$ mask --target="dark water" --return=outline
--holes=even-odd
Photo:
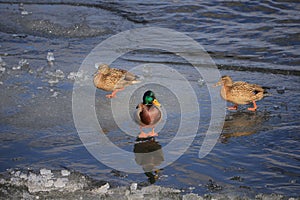
[[[4,171],[8,168],[27,168],[38,169],[44,167],[54,169],[66,168],[87,174],[97,179],[112,181],[121,184],[136,182],[143,185],[149,184],[147,176],[116,171],[102,164],[90,155],[80,140],[74,125],[72,113],[72,93],[74,80],[73,73],[77,71],[85,58],[96,45],[119,32],[135,28],[150,27],[169,28],[186,34],[203,46],[217,65],[222,75],[231,75],[234,80],[244,80],[270,88],[271,95],[258,103],[259,109],[254,113],[249,113],[244,105],[238,112],[227,112],[222,134],[213,150],[205,158],[199,159],[198,155],[209,121],[209,95],[206,87],[193,72],[187,62],[171,54],[152,51],[138,51],[129,53],[116,60],[113,66],[133,66],[150,63],[166,64],[175,69],[188,78],[192,85],[198,88],[196,92],[201,97],[200,102],[201,120],[197,135],[191,146],[178,160],[159,172],[158,179],[154,184],[182,189],[201,194],[208,192],[223,192],[228,190],[243,194],[268,193],[277,193],[289,196],[299,196],[300,183],[300,111],[300,78],[300,40],[299,35],[300,3],[296,1],[276,1],[254,2],[228,1],[170,1],[154,3],[147,1],[111,2],[91,1],[24,1],[22,6],[19,1],[0,1],[0,32],[1,36],[0,55],[3,61],[0,76],[1,85],[0,118],[0,170]],[[110,110],[110,100],[104,98],[105,92],[97,90],[95,102],[98,119],[102,124],[109,139],[120,147],[132,153],[136,147],[134,142],[135,138],[124,134],[114,122]],[[172,108],[173,100],[165,88],[158,88],[158,96],[168,109],[168,119],[153,148],[167,145],[174,136],[180,121],[180,115],[177,108]],[[53,66],[47,63],[46,56],[49,51],[54,53],[55,59]],[[165,152],[161,151],[155,161],[158,169]],[[133,97],[132,102],[140,101],[140,97]],[[84,75],[84,78],[92,79],[92,75]],[[210,180],[219,187],[211,187]],[[20,63],[24,58],[27,62]]]

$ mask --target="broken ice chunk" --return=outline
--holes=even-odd
[[[42,168],[44,169],[40,169],[40,174],[43,175],[52,175],[52,174],[51,170],[46,169]]]
[[[53,52],[48,52],[47,55],[47,61],[49,62],[53,62],[55,60]]]
[[[64,176],[69,176],[70,175],[70,171],[66,170],[61,170],[61,175]]]
[[[285,93],[285,87],[277,87],[276,90],[278,94],[282,94]]]
[[[104,194],[108,192],[108,190],[110,187],[109,183],[106,183],[106,184],[100,187],[93,190],[94,193]]]
[[[68,182],[68,179],[66,178],[59,178],[54,182],[54,186],[57,188],[61,188],[65,186]]]
[[[29,66],[29,62],[25,59],[21,59],[18,64],[18,67],[21,67],[19,68],[24,67],[28,67]]]
[[[21,10],[21,15],[28,15],[30,13],[28,11],[24,10],[22,12]]]

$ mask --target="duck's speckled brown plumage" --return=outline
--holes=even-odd
[[[229,108],[233,109],[237,109],[237,106],[242,104],[246,104],[253,103],[254,107],[255,108],[247,108],[250,110],[255,111],[257,107],[255,101],[261,100],[264,96],[264,90],[261,86],[254,84],[250,84],[246,82],[241,81],[235,82],[233,82],[230,76],[222,76],[221,80],[215,86],[222,85],[221,91],[221,95],[223,99],[230,102],[235,104],[235,106]]]
[[[115,96],[116,91],[120,91],[121,90],[125,87],[132,84],[138,83],[141,81],[139,81],[137,76],[125,70],[121,69],[111,68],[107,65],[105,64],[101,64],[103,65],[99,65],[98,69],[94,76],[94,85],[98,88],[107,91],[114,91],[111,95],[107,95],[107,97],[111,98]]]

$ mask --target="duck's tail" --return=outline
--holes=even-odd
[[[135,80],[131,81],[131,84],[134,84],[141,83],[141,80]]]
[[[263,90],[264,88],[263,95],[264,97],[273,96],[273,94],[268,91],[271,89],[270,87],[262,86]]]

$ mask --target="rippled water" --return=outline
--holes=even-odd
[[[188,150],[176,161],[158,172],[159,179],[154,184],[174,187],[202,194],[208,192],[223,192],[227,190],[249,194],[261,192],[270,193],[274,192],[290,196],[299,196],[300,171],[299,166],[300,145],[299,98],[300,31],[299,18],[300,3],[296,1],[276,1],[254,2],[232,1],[169,1],[156,3],[133,1],[126,2],[120,1],[109,2],[89,1],[24,1],[22,6],[19,2],[4,1],[0,0],[1,19],[0,24],[0,55],[2,59],[0,77],[0,90],[1,94],[0,109],[0,135],[1,139],[0,168],[2,172],[9,168],[39,168],[43,167],[55,169],[67,168],[85,173],[97,179],[109,180],[121,184],[136,182],[143,185],[149,184],[147,176],[143,175],[119,172],[103,165],[90,155],[79,138],[74,125],[72,113],[72,95],[74,76],[84,59],[96,45],[119,32],[135,28],[150,27],[169,28],[186,34],[201,44],[213,59],[223,75],[231,75],[234,80],[244,80],[262,85],[269,88],[272,95],[258,102],[259,110],[255,113],[246,112],[246,105],[236,112],[227,112],[222,134],[213,150],[205,158],[199,159],[198,153],[210,120],[210,105],[208,89],[186,61],[173,54],[153,50],[129,52],[113,62],[113,66],[127,68],[148,63],[165,64],[178,71],[189,80],[199,98],[201,116],[197,136]],[[95,100],[97,116],[107,137],[121,148],[133,153],[148,148],[134,143],[135,138],[122,132],[112,117],[110,100],[104,98],[105,92],[97,91]],[[177,100],[167,88],[153,86],[168,115],[164,126],[152,148],[158,149],[167,145],[174,136],[180,122],[179,107],[171,107],[178,104]],[[159,151],[159,155],[154,155],[153,160],[137,158],[137,165],[153,161],[157,169],[170,152]],[[47,63],[46,56],[49,51],[54,53],[55,60],[52,66]],[[133,95],[131,102],[133,106],[141,99]],[[83,74],[80,79],[91,79],[92,74]],[[210,179],[219,187],[209,187]]]

